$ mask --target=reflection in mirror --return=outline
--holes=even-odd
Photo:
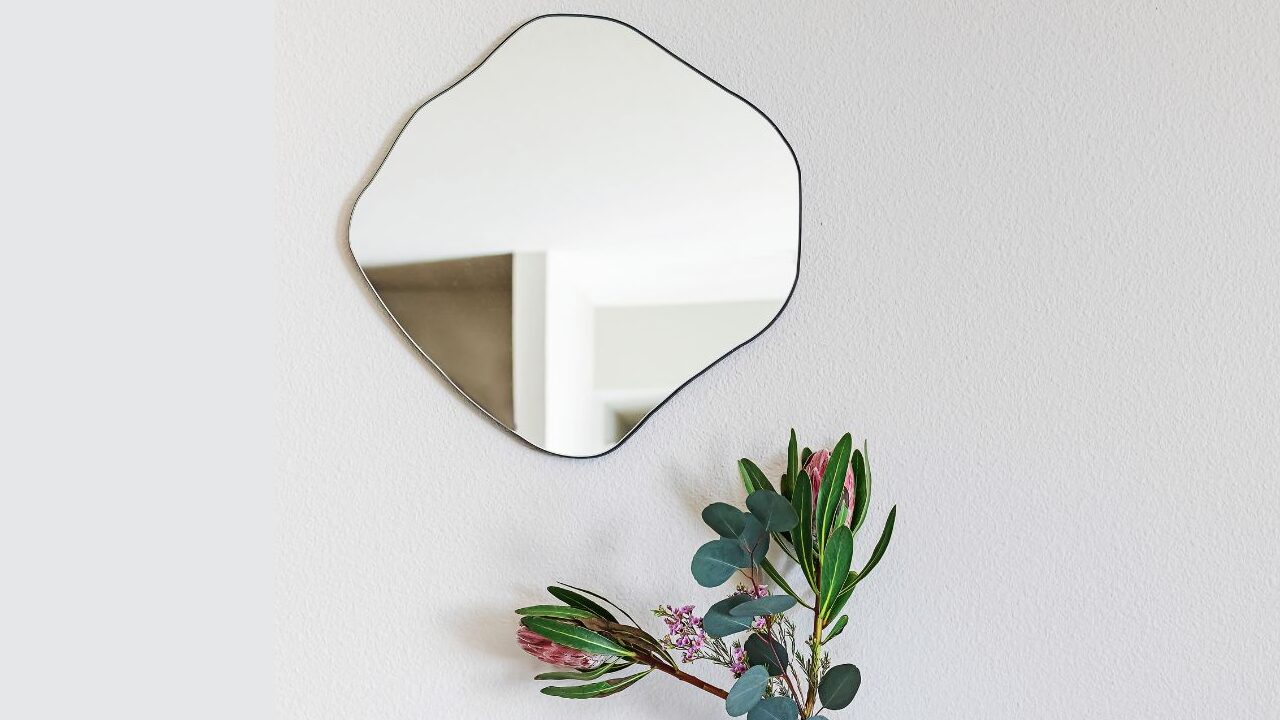
[[[416,111],[353,209],[349,235],[353,254],[376,294],[406,335],[464,394],[500,423],[541,449],[566,456],[593,456],[613,448],[683,384],[766,328],[784,305],[796,280],[799,246],[799,175],[793,154],[773,124],[751,105],[717,85],[629,26],[611,20],[580,16],[546,16],[524,24],[469,75]]]

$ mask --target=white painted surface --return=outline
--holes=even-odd
[[[687,575],[687,559],[706,535],[696,516],[702,504],[737,492],[732,462],[742,454],[774,460],[791,423],[808,442],[833,441],[843,429],[869,437],[877,484],[871,522],[899,504],[898,534],[884,563],[852,603],[854,622],[838,650],[863,668],[863,689],[848,718],[1273,718],[1280,702],[1273,672],[1280,661],[1280,375],[1280,276],[1278,5],[1261,1],[1198,4],[833,2],[745,4],[733,11],[713,2],[379,4],[281,0],[278,19],[281,442],[278,499],[278,707],[283,718],[717,718],[717,703],[659,678],[600,703],[563,702],[536,694],[536,665],[513,648],[511,611],[553,578],[590,584],[640,610],[663,601],[710,602]],[[774,329],[685,390],[621,449],[598,461],[547,457],[515,441],[454,393],[397,335],[345,255],[344,213],[396,129],[423,99],[454,80],[515,25],[540,11],[600,11],[629,21],[769,113],[795,147],[805,175],[805,249],[799,290]]]

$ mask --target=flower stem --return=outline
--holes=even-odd
[[[675,678],[723,699],[727,698],[727,692],[677,668],[657,661],[651,657],[644,657],[646,664]]]

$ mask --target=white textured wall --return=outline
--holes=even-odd
[[[541,697],[529,677],[538,669],[512,646],[513,609],[555,578],[600,588],[638,610],[665,601],[711,601],[687,576],[687,558],[707,534],[696,516],[704,502],[736,493],[735,457],[775,457],[792,423],[813,444],[850,430],[869,439],[877,484],[872,523],[899,504],[898,530],[889,556],[852,602],[854,622],[837,649],[865,673],[857,718],[1272,718],[1280,704],[1274,672],[1280,660],[1280,289],[1280,100],[1280,6],[1266,0],[1214,3],[685,2],[354,2],[281,0],[278,15],[280,478],[278,493],[278,706],[286,718],[716,718],[717,702],[658,676],[611,700],[577,703]],[[596,11],[629,21],[766,111],[793,144],[804,172],[804,258],[798,292],[774,329],[684,391],[618,452],[594,461],[556,459],[522,446],[468,405],[398,337],[348,259],[343,232],[349,205],[400,124],[417,104],[461,75],[516,24],[543,11]]]

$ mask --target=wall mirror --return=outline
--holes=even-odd
[[[537,18],[519,27],[470,73],[416,110],[353,207],[349,230],[350,249],[375,294],[407,337],[459,390],[495,420],[539,449],[583,458],[609,452],[684,384],[767,328],[784,307],[798,277],[801,178],[795,156],[778,130],[764,114],[627,24],[600,17],[556,15]]]

